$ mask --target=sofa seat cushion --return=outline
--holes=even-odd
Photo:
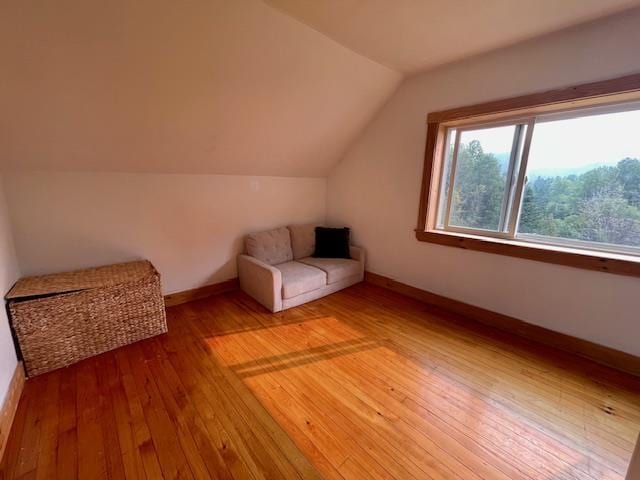
[[[325,272],[327,276],[327,284],[332,284],[340,281],[348,277],[360,274],[361,264],[357,261],[352,259],[336,258],[323,258],[308,257],[298,260],[298,261],[307,265],[315,267]]]
[[[327,275],[323,270],[295,261],[287,262],[273,266],[282,272],[282,298],[287,299],[324,287],[327,283]]]

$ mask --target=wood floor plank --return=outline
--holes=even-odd
[[[105,449],[100,418],[101,412],[94,361],[90,359],[79,364],[73,370],[77,371],[77,408],[78,422],[77,426],[78,448],[78,478],[108,479],[107,465],[105,455]]]
[[[229,369],[219,368],[215,354],[207,340],[199,349],[191,349],[188,354],[196,355],[196,364],[200,365],[204,363],[212,368],[202,370],[205,377],[211,375],[215,367],[215,373],[208,386],[212,389],[210,393],[214,395],[219,403],[227,405],[226,410],[234,412],[235,420],[242,420],[235,425],[242,431],[245,443],[249,440],[255,442],[254,455],[260,455],[257,459],[262,465],[269,478],[277,478],[285,475],[289,478],[301,477],[292,466],[296,464],[304,473],[304,477],[313,478],[318,476],[303,455],[296,449],[291,441],[248,389]],[[191,328],[191,334],[197,337],[200,333],[196,322],[187,325]],[[227,389],[218,388],[226,384]]]
[[[344,358],[340,361],[349,362],[349,369],[354,370],[362,382],[371,382],[379,386],[380,390],[411,406],[412,411],[419,413],[425,410],[433,410],[433,414],[443,417],[447,422],[456,424],[458,429],[464,430],[466,434],[472,436],[476,433],[467,428],[467,423],[472,423],[482,441],[490,443],[505,457],[510,457],[513,442],[523,447],[521,451],[530,452],[536,455],[517,459],[526,461],[526,466],[532,466],[539,462],[535,470],[543,472],[545,468],[544,461],[549,456],[553,456],[569,465],[580,456],[566,450],[563,445],[533,429],[520,425],[517,418],[497,413],[493,407],[468,394],[458,383],[449,381],[443,382],[432,371],[427,374],[416,367],[411,371],[402,367],[400,362],[402,358],[387,348],[362,359]],[[340,338],[353,333],[334,320],[330,329],[315,328],[314,331],[330,339],[335,339],[335,333],[343,334]],[[589,471],[583,471],[590,479],[595,470],[596,478],[605,478],[612,473],[604,467],[593,463]],[[558,476],[557,472],[549,472],[554,476]],[[421,396],[414,393],[421,392]]]
[[[460,474],[464,478],[474,478],[477,471],[489,470],[485,474],[494,478],[509,478],[492,467],[486,467],[484,462],[478,458],[474,461],[475,454],[452,439],[449,434],[431,424],[425,426],[426,431],[421,431],[417,428],[416,417],[409,421],[404,417],[408,412],[400,403],[391,402],[379,395],[375,389],[361,389],[354,382],[353,376],[348,373],[340,375],[341,371],[335,368],[327,369],[317,368],[317,364],[309,366],[318,372],[314,377],[318,383],[324,384],[326,389],[344,400],[348,400],[351,406],[362,414],[367,413],[368,421],[374,424],[396,443],[409,450],[418,446],[423,448],[421,455],[432,455],[432,463],[428,465],[421,464],[427,474],[433,478],[451,478]],[[289,325],[276,329],[285,349],[289,346],[301,350],[306,346],[312,349],[317,345],[323,345],[328,343],[311,335],[300,336],[296,330],[304,327],[300,325]],[[515,478],[524,478],[520,473],[506,465],[502,466]],[[457,449],[463,455],[466,461],[462,462],[452,452]],[[335,363],[344,356],[337,356],[327,362]],[[449,452],[443,452],[442,445],[448,445]],[[412,438],[414,442],[406,443],[404,438]],[[365,354],[366,350],[352,355],[357,356]],[[277,343],[272,338],[269,343]],[[319,327],[315,324],[311,329]],[[496,462],[501,463],[497,457]]]
[[[228,385],[219,365],[212,356],[206,344],[202,339],[194,337],[185,324],[181,324],[168,335],[173,336],[174,346],[177,345],[178,351],[169,356],[171,361],[191,395],[198,399],[199,409],[207,414],[207,420],[222,436],[218,442],[226,460],[234,460],[236,456],[240,457],[242,463],[248,466],[250,474],[257,478],[277,478],[282,475],[277,460],[267,454],[259,425],[252,425],[246,422],[240,411],[246,407],[233,389]]]
[[[110,417],[117,436],[122,462],[122,469],[126,478],[134,480],[143,480],[147,478],[145,472],[142,454],[136,442],[136,435],[134,431],[134,420],[131,414],[119,374],[114,355],[107,354],[101,356],[98,362],[98,373],[99,383],[103,389],[103,394],[108,395],[112,411]],[[158,465],[156,472],[160,471]]]
[[[120,377],[122,389],[119,405],[120,407],[117,411],[121,422],[127,422],[119,428],[124,429],[130,428],[133,436],[133,442],[142,460],[147,479],[163,478],[162,470],[156,449],[152,439],[150,430],[145,418],[143,405],[126,355],[124,349],[120,349],[114,354]],[[129,435],[126,431],[120,435]]]
[[[101,427],[103,442],[105,450],[105,459],[109,478],[116,480],[125,478],[124,461],[119,439],[111,393],[113,379],[109,379],[105,375],[107,367],[104,361],[104,355],[94,358],[99,395],[99,404],[100,410],[99,422]]]
[[[336,468],[346,460],[346,456],[336,440],[321,426],[312,425],[306,410],[302,409],[288,393],[284,391],[276,380],[268,376],[263,376],[260,385],[252,385],[252,390],[259,388],[265,397],[271,399],[268,405],[276,407],[269,410],[281,424],[287,426],[287,430],[297,443],[304,443],[304,450],[325,478],[342,478]],[[248,354],[243,350],[235,349],[235,354]],[[332,455],[328,458],[322,452],[330,451]],[[227,352],[227,356],[231,355],[233,358],[234,353]],[[214,347],[220,352],[219,344]],[[334,459],[332,463],[329,458]]]
[[[263,471],[264,470],[254,458],[255,453],[247,445],[251,446],[251,440],[248,435],[243,435],[244,428],[237,430],[233,422],[234,412],[226,412],[222,403],[217,402],[217,395],[211,393],[211,389],[207,385],[210,380],[199,375],[196,371],[189,368],[191,361],[191,356],[180,351],[175,353],[169,353],[170,361],[180,376],[190,400],[201,415],[205,423],[211,444],[216,448],[222,457],[227,468],[235,479],[252,478],[260,480],[266,478]]]
[[[486,480],[622,480],[640,427],[640,379],[534,343],[467,322],[454,315],[371,285],[361,284],[326,298],[272,315],[239,290],[168,309],[169,333],[27,380],[0,468],[1,479],[150,479],[168,478],[248,480],[325,478],[339,480],[377,479]]]
[[[610,378],[620,381],[615,386],[616,395],[611,398],[610,402],[619,406],[631,406],[630,412],[638,420],[636,393],[637,385],[629,376],[603,366],[589,362],[574,363],[572,369],[566,369],[558,357],[562,357],[565,362],[570,355],[515,337],[510,337],[501,332],[479,326],[473,330],[451,328],[457,317],[452,314],[446,313],[428,316],[433,330],[446,332],[447,336],[464,341],[464,345],[476,346],[475,354],[491,357],[496,367],[515,370],[525,378],[533,377],[537,380],[536,384],[543,388],[549,383],[554,382],[556,388],[562,388],[563,398],[578,402],[581,407],[590,401],[596,409],[593,413],[601,413],[602,395],[608,392],[607,386]],[[423,327],[424,315],[410,308],[401,310],[403,319],[412,320],[408,325]],[[386,310],[388,314],[397,315],[398,305],[397,300]],[[600,372],[600,376],[592,377],[591,373]],[[624,389],[627,384],[632,389],[628,392]],[[502,362],[502,357],[507,357],[508,362]],[[423,306],[421,310],[429,307]],[[502,341],[506,338],[509,342]],[[345,306],[337,306],[341,309]],[[588,369],[583,366],[589,365]]]
[[[415,470],[412,462],[401,465],[394,461],[393,457],[388,455],[389,451],[397,457],[401,457],[401,451],[395,450],[393,444],[384,444],[385,438],[379,436],[375,429],[369,431],[368,434],[374,434],[372,439],[347,417],[340,412],[343,405],[317,385],[307,383],[296,373],[294,369],[290,369],[287,376],[278,376],[278,382],[288,384],[288,393],[295,395],[305,391],[310,393],[301,396],[301,403],[306,409],[310,409],[314,418],[318,422],[329,420],[333,421],[334,434],[340,434],[339,428],[344,427],[344,433],[351,433],[355,435],[359,443],[354,443],[352,439],[347,436],[341,435],[342,445],[353,445],[348,449],[353,455],[361,445],[375,452],[377,456],[384,456],[388,461],[385,465],[391,470],[402,469],[396,478],[409,478],[413,476],[425,477],[425,473],[419,469]],[[267,332],[257,324],[245,318],[242,325],[252,325],[252,328],[241,329],[238,324],[227,327],[231,316],[224,315],[220,318],[219,314],[214,320],[214,325],[225,325],[225,331],[228,327],[233,331],[250,331],[258,328],[268,337],[272,332]],[[216,350],[223,356],[230,356],[224,344],[216,343]],[[379,468],[370,460],[364,462],[372,470]],[[323,407],[331,405],[330,414],[317,407],[324,403]],[[265,352],[272,351],[276,344],[272,340]],[[255,352],[255,358],[260,359],[268,355]],[[279,370],[283,366],[274,366],[273,370]],[[218,336],[213,332],[208,332],[209,336]],[[295,359],[296,366],[300,363],[300,359]],[[263,364],[264,360],[257,360],[256,363]],[[260,342],[256,342],[253,346],[258,347]],[[385,473],[380,472],[381,476],[386,477]],[[414,470],[414,475],[409,474]],[[294,385],[293,380],[297,381]],[[205,323],[201,322],[201,326]]]
[[[78,415],[77,412],[77,379],[74,371],[75,366],[67,369],[61,370],[61,378],[59,404],[58,437],[58,448],[56,454],[56,477],[61,480],[66,479],[74,480],[78,478],[78,455],[77,432]]]
[[[331,414],[327,415],[323,408],[332,403],[325,400],[326,393],[318,389],[314,389],[304,382],[296,372],[289,371],[287,376],[278,376],[275,388],[285,390],[286,394],[297,402],[294,406],[287,402],[287,412],[295,411],[296,419],[305,423],[314,438],[319,433],[317,427],[324,428],[328,434],[332,436],[339,447],[337,451],[332,447],[324,449],[327,457],[335,459],[332,463],[341,465],[338,470],[342,470],[342,464],[348,460],[344,457],[348,453],[352,456],[352,460],[359,457],[366,466],[372,477],[388,478],[391,476],[397,478],[411,478],[410,470],[413,464],[404,466],[399,463],[400,455],[390,456],[395,451],[388,449],[383,449],[365,434],[359,434],[360,430],[334,406],[331,410]],[[379,458],[386,460],[384,468],[380,463]],[[279,399],[276,408],[283,400]],[[324,441],[314,442],[323,445]],[[302,392],[309,391],[309,396]],[[423,471],[417,470],[418,476]]]
[[[193,479],[194,475],[192,468],[187,459],[184,448],[186,435],[174,424],[163,402],[154,379],[146,366],[144,357],[137,343],[124,351],[128,360],[147,424],[150,432],[152,440],[158,454],[158,458],[165,478],[186,479]],[[201,459],[197,459],[198,464],[194,466],[193,470],[200,471],[201,466]]]
[[[8,439],[1,470],[3,475],[7,478],[16,478],[24,473],[24,471],[19,471],[20,467],[22,454],[28,443],[25,439],[32,428],[32,420],[33,416],[38,410],[38,402],[41,397],[33,394],[42,386],[42,380],[39,382],[32,382],[32,385],[25,384],[22,396],[20,400],[13,425]],[[31,456],[37,452],[37,446],[30,451]]]
[[[394,361],[378,362],[375,355],[368,355],[365,351],[360,358],[343,357],[338,360],[342,365],[338,367],[349,371],[359,387],[368,389],[376,385],[379,391],[401,402],[410,412],[410,421],[420,429],[422,424],[421,418],[429,424],[445,426],[458,433],[455,437],[459,438],[461,443],[468,445],[475,450],[493,452],[531,478],[578,478],[589,479],[594,477],[575,470],[566,476],[563,472],[549,471],[547,462],[550,452],[540,449],[535,443],[523,441],[520,437],[484,422],[484,414],[478,417],[468,410],[456,410],[451,404],[448,396],[439,396],[431,401],[422,401],[423,396],[413,397],[412,390],[403,379],[396,374],[397,365]],[[402,388],[407,388],[406,393],[402,394]],[[519,456],[514,456],[515,451],[520,452]],[[514,445],[522,448],[514,449]],[[395,395],[400,390],[400,396]]]
[[[46,387],[44,393],[46,400],[44,407],[42,425],[40,435],[41,439],[39,443],[39,453],[36,477],[38,479],[54,479],[57,475],[57,464],[58,436],[60,401],[60,383],[61,371],[57,371],[49,375]]]
[[[340,391],[342,387],[341,382],[335,383],[330,379],[331,374],[336,372],[319,371],[306,383],[305,388],[311,392],[311,396],[322,395],[325,400],[325,408],[322,415],[329,415],[330,411],[349,412],[358,412],[359,416],[366,416],[367,421],[361,423],[362,428],[369,428],[370,435],[387,448],[392,450],[396,456],[402,456],[402,442],[389,442],[390,427],[380,415],[381,405],[371,404],[361,398],[343,394],[336,394],[336,390]],[[416,452],[412,462],[407,458],[407,462],[415,463],[419,470],[413,472],[414,475],[432,478],[457,478],[457,474],[443,466],[426,450],[422,450],[412,442],[403,447]],[[264,346],[271,351],[288,351],[286,343],[282,346],[282,339],[273,332],[260,332],[268,338],[268,344]],[[248,323],[250,319],[243,316],[243,322]],[[219,316],[215,319],[217,323],[223,321]],[[261,338],[255,338],[255,343],[261,343]],[[474,474],[468,470],[469,478],[473,478]],[[313,362],[304,362],[311,368]],[[218,345],[219,350],[224,350],[224,346]],[[250,348],[248,342],[245,348]],[[325,381],[318,381],[322,377]],[[260,359],[260,354],[255,356]],[[458,464],[457,467],[465,468]],[[379,434],[384,431],[384,435]]]
[[[624,457],[629,445],[620,446],[609,441],[593,424],[594,420],[591,415],[584,415],[583,408],[561,409],[554,400],[562,390],[558,391],[554,397],[540,395],[537,384],[519,379],[513,382],[506,381],[503,375],[496,376],[494,372],[501,373],[503,361],[485,365],[475,361],[473,354],[458,350],[465,347],[469,340],[465,338],[463,345],[458,345],[455,340],[456,330],[452,330],[448,335],[440,332],[440,326],[429,325],[429,342],[422,341],[421,325],[412,325],[411,312],[402,311],[402,316],[396,312],[381,312],[379,307],[377,315],[361,312],[355,320],[357,325],[367,328],[370,323],[375,321],[389,339],[390,345],[404,355],[409,363],[414,362],[439,372],[477,391],[479,395],[488,397],[498,405],[506,406],[547,431],[553,433],[561,426],[562,437],[567,436],[574,442],[576,448],[584,449],[586,454],[600,456],[614,462],[618,471],[623,471],[627,461]],[[344,308],[339,308],[337,314],[346,315]],[[403,323],[397,325],[396,318],[402,318]],[[381,317],[387,321],[378,322]],[[600,411],[600,416],[606,415]]]

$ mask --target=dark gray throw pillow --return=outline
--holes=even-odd
[[[315,249],[313,257],[320,258],[343,258],[350,259],[349,246],[350,229],[346,227],[342,228],[337,228],[315,227]]]

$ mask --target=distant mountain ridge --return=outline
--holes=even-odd
[[[579,175],[603,166],[615,166],[615,164],[594,163],[591,164],[573,167],[561,168],[552,168],[533,170],[528,173],[528,177],[531,179],[538,177],[548,178],[561,177],[566,177],[572,175]]]
[[[594,169],[605,166],[615,166],[615,164],[597,163],[573,167],[557,168],[550,168],[531,170],[528,174],[529,179],[533,179],[539,177],[547,178],[562,177],[566,177],[572,175],[580,175]],[[505,174],[507,170],[510,157],[510,153],[506,152],[504,153],[494,153],[495,158],[499,161],[501,173]]]

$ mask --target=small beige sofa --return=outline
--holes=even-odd
[[[312,258],[315,247],[315,225],[298,225],[248,235],[245,240],[246,254],[238,255],[238,272],[241,289],[272,312],[277,312],[317,299],[362,281],[364,277],[365,250],[350,245],[350,259],[338,258]]]

